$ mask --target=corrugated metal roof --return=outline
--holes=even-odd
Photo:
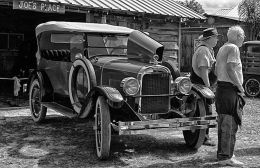
[[[173,0],[40,0],[42,1],[46,1],[65,4],[66,5],[71,5],[85,8],[93,8],[111,10],[117,10],[134,12],[139,13],[144,13],[160,15],[173,16],[185,18],[205,19],[205,17],[193,11],[188,8],[183,6],[177,2]]]
[[[234,7],[227,15],[229,17],[240,19],[239,18],[238,5]]]
[[[222,9],[213,14],[215,16],[219,16],[230,19],[236,20],[240,20],[238,12],[238,5],[234,7],[229,9]]]
[[[218,10],[215,14],[214,12],[214,15],[224,15],[224,16],[228,14],[231,10],[233,8],[224,8],[226,9],[222,9]]]

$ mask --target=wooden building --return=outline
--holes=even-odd
[[[246,36],[245,41],[250,40],[249,29],[244,22],[239,19],[237,6],[233,7],[235,8],[227,9],[223,9],[219,11],[218,11],[214,14],[205,14],[203,15],[207,18],[204,20],[188,19],[184,22],[182,23],[181,34],[181,47],[180,45],[181,50],[180,53],[182,54],[180,63],[181,71],[186,72],[191,72],[191,66],[192,56],[194,52],[194,45],[199,36],[201,35],[203,30],[210,27],[214,27],[217,29],[218,33],[222,35],[221,37],[220,35],[217,45],[214,49],[216,55],[220,47],[227,41],[227,37],[226,35],[229,27],[236,25],[240,25],[244,30]]]
[[[35,27],[42,22],[51,21],[75,21],[84,22],[105,23],[115,25],[124,26],[150,33],[151,38],[152,37],[165,45],[165,53],[166,58],[180,56],[179,47],[181,43],[181,22],[186,18],[191,18],[201,20],[206,18],[182,6],[173,0],[161,0],[157,1],[151,0],[88,0],[37,0],[0,0],[0,78],[10,78],[14,76],[26,77],[26,72],[20,71],[19,67],[31,68],[35,65],[33,65],[34,54],[36,50]],[[25,61],[25,55],[28,55],[30,61]]]

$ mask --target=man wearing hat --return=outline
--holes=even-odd
[[[214,52],[213,47],[215,47],[218,41],[218,37],[219,35],[216,29],[214,28],[208,28],[204,30],[202,35],[198,39],[200,42],[193,55],[192,60],[192,70],[190,78],[192,83],[197,84],[201,84],[207,87],[211,88],[212,86],[216,81],[216,77],[214,73],[214,67],[216,60],[214,56]],[[212,109],[211,105],[213,102],[208,99],[205,99],[206,109],[207,116],[208,115],[212,114]],[[211,146],[215,146],[215,143],[210,140],[209,135],[209,129],[207,129],[206,134],[206,136],[203,144],[206,145]]]

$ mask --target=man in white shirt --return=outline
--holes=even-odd
[[[218,79],[217,85],[215,101],[216,106],[216,110],[218,114],[218,144],[217,157],[220,165],[237,166],[243,166],[243,163],[235,159],[233,154],[235,145],[236,137],[236,133],[238,129],[238,124],[242,123],[237,122],[237,118],[238,110],[237,105],[240,99],[239,94],[244,94],[243,83],[243,79],[242,66],[239,49],[242,45],[245,37],[243,29],[239,26],[233,26],[229,28],[227,35],[229,41],[223,45],[219,50],[216,60],[216,67],[217,81]]]

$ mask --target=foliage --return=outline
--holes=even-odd
[[[201,4],[194,0],[185,0],[184,2],[180,1],[178,1],[181,5],[185,6],[195,11],[196,12],[200,13],[201,14],[205,13],[205,10],[203,9]]]
[[[238,11],[240,19],[244,21],[251,27],[250,31],[251,37],[250,39],[256,39],[259,34],[260,26],[260,0],[244,0],[239,4]]]

